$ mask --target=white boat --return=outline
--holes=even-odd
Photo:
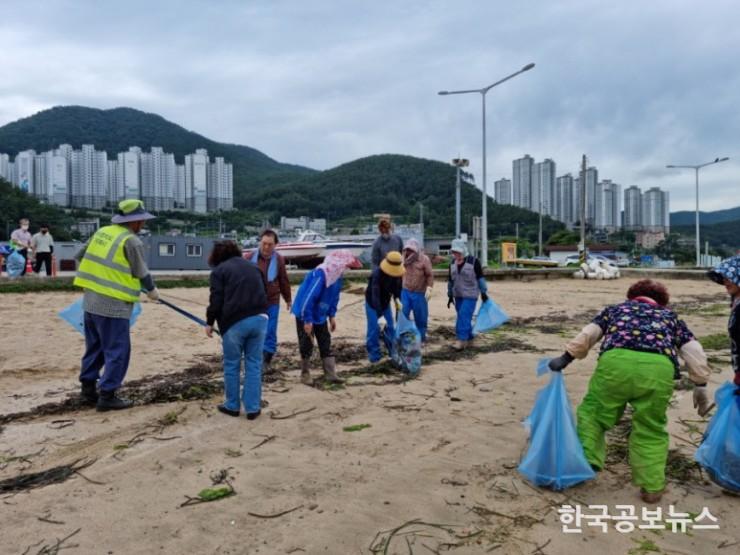
[[[344,249],[349,250],[354,256],[359,257],[367,250],[372,247],[372,243],[357,241],[334,240],[330,239],[315,231],[309,230],[302,232],[299,236],[299,241],[308,242],[312,244],[321,246],[323,249],[319,257],[324,258],[331,250]]]
[[[300,233],[296,241],[279,242],[275,249],[280,254],[290,263],[303,267],[312,267],[320,263],[330,251],[338,249],[348,249],[353,255],[358,257],[373,245],[370,243],[351,241],[331,240],[317,232],[309,230]],[[244,258],[251,258],[255,248],[243,249]]]

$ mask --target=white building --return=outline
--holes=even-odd
[[[527,208],[531,207],[531,196],[532,172],[534,161],[527,153],[521,158],[513,161],[512,192],[512,203],[516,206]]]
[[[32,150],[27,150],[18,153],[14,161],[14,176],[13,183],[22,190],[30,194],[35,194],[34,181],[36,151]]]
[[[557,178],[556,182],[554,200],[554,210],[553,217],[571,227],[576,220],[576,215],[574,193],[574,180],[571,174],[569,173]]]
[[[137,147],[130,147],[128,152],[118,153],[117,158],[116,189],[115,193],[117,201],[128,198],[141,198],[141,167],[140,163],[141,149]]]
[[[661,231],[667,234],[670,232],[670,216],[669,193],[657,187],[654,187],[647,190],[642,196],[642,219],[641,221],[643,230],[648,231]]]
[[[513,203],[512,198],[512,183],[510,179],[503,178],[494,182],[494,197],[497,203],[505,205],[510,205]]]
[[[185,196],[186,208],[191,211],[198,213],[205,213],[208,211],[207,200],[207,189],[209,158],[206,149],[197,149],[195,153],[185,156],[184,172],[185,174]]]
[[[10,158],[8,154],[0,153],[0,178],[12,183],[13,178],[10,172]]]
[[[611,232],[615,231],[621,228],[621,186],[609,180],[604,180],[595,186],[594,210],[594,228]]]
[[[554,161],[550,159],[546,159],[541,162],[535,163],[533,167],[531,183],[530,206],[526,207],[535,212],[539,213],[541,209],[543,215],[551,215],[553,210],[555,183],[556,165]]]
[[[642,219],[642,193],[639,187],[634,185],[625,189],[624,194],[624,214],[623,223],[625,230],[634,231],[641,229]]]
[[[139,147],[131,146],[127,152],[118,153],[115,160],[108,160],[106,151],[96,151],[94,145],[82,145],[81,150],[74,150],[71,145],[63,144],[56,150],[38,154],[33,149],[18,153],[12,162],[8,154],[0,153],[0,176],[43,201],[64,206],[97,209],[102,209],[125,198],[141,198],[149,210],[157,211],[183,209],[204,213],[210,210],[231,210],[233,206],[233,165],[218,157],[211,163],[206,150],[201,149],[185,157],[185,165],[177,165],[174,154],[164,152],[161,147],[153,147],[149,153],[143,153]]]

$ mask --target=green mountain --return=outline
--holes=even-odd
[[[740,206],[734,208],[721,210],[710,212],[704,212],[700,211],[700,224],[710,225],[725,222],[740,220]],[[678,211],[670,214],[670,222],[671,226],[685,226],[694,225],[695,221],[695,211]]]
[[[243,199],[251,209],[265,214],[274,222],[281,216],[291,217],[305,215],[327,218],[330,222],[366,220],[375,213],[391,213],[397,221],[410,223],[419,221],[423,206],[424,223],[428,233],[450,234],[454,231],[455,209],[455,168],[442,162],[401,155],[386,154],[367,157],[344,164],[332,169],[294,180],[282,185],[248,191]],[[521,231],[523,235],[535,237],[539,217],[533,212],[511,206],[500,205],[489,199],[488,206],[489,234],[490,239],[515,234],[515,222],[522,224]],[[481,215],[481,191],[469,183],[464,181],[461,190],[461,226],[463,232],[471,233],[473,216]],[[565,226],[546,217],[543,224],[546,237]]]
[[[732,221],[725,221],[708,225],[700,225],[700,237],[702,252],[704,248],[704,242],[709,241],[711,249],[722,248],[726,255],[733,254],[740,249],[740,218]],[[672,226],[671,231],[682,235],[691,238],[695,237],[695,227],[692,225],[684,226]]]
[[[161,146],[165,151],[174,153],[178,163],[182,163],[185,155],[193,152],[198,148],[206,148],[211,157],[223,156],[226,161],[233,164],[235,203],[240,203],[246,191],[255,187],[282,182],[300,176],[311,174],[314,170],[300,166],[280,163],[255,149],[245,146],[215,142],[166,120],[160,116],[129,108],[118,108],[103,110],[77,106],[64,106],[49,109],[0,127],[0,151],[14,156],[19,151],[31,149],[41,152],[56,148],[61,144],[70,144],[75,148],[80,148],[82,144],[94,144],[96,149],[107,151],[109,159],[114,159],[119,152],[127,151],[130,146],[138,146],[146,150],[153,146]]]
[[[0,221],[0,240],[8,240],[10,233],[18,227],[18,223],[21,218],[29,218],[31,222],[31,232],[37,231],[40,224],[45,223],[50,226],[50,231],[56,240],[68,240],[72,238],[68,227],[75,222],[74,218],[58,207],[42,204],[38,200],[6,181],[0,178]]]

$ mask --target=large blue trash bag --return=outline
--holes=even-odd
[[[8,257],[6,261],[6,270],[9,278],[15,278],[20,276],[26,266],[26,260],[21,254],[14,250]]]
[[[695,454],[695,459],[707,472],[710,478],[721,487],[736,492],[740,492],[740,395],[736,395],[737,385],[727,382],[715,392],[715,402],[718,408],[716,413],[710,422],[704,435],[703,440]]]
[[[594,477],[595,473],[586,459],[581,443],[577,435],[574,419],[561,372],[551,372],[550,383],[538,393],[532,411],[523,424],[530,430],[530,445],[518,468],[519,472],[535,485],[550,487],[556,490],[562,490]],[[543,358],[538,365],[538,375],[545,371],[548,360]]]
[[[412,376],[417,376],[421,368],[422,355],[421,346],[422,341],[420,333],[414,322],[410,320],[404,315],[402,311],[399,311],[396,324],[391,357],[393,361],[398,368]]]
[[[473,329],[473,334],[477,335],[496,328],[508,321],[509,317],[502,308],[489,298],[488,300],[482,303],[476,317]]]
[[[59,312],[58,315],[75,329],[84,335],[84,317],[83,298],[81,298]],[[138,317],[142,310],[140,303],[136,302],[134,306],[130,320],[130,327],[133,327]]]

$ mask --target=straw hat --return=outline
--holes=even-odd
[[[401,277],[405,274],[405,269],[403,266],[403,258],[400,252],[396,251],[390,251],[385,258],[380,264],[380,268],[384,273],[393,277]]]

